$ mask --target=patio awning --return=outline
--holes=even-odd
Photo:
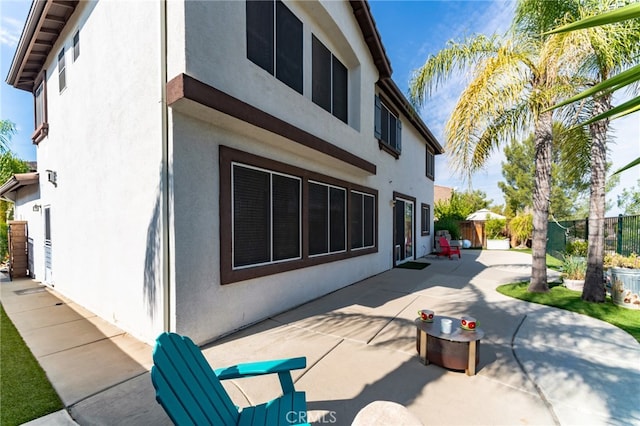
[[[36,171],[27,173],[15,174],[4,183],[0,188],[0,198],[4,199],[11,202],[16,202],[15,197],[16,193],[20,188],[39,183],[39,175]]]

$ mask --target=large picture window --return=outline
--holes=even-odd
[[[237,164],[233,164],[233,267],[237,268],[301,258],[301,231],[300,227],[301,207],[301,179]]]
[[[322,183],[314,182],[309,182],[309,255],[316,255],[346,251],[346,189],[327,185]]]
[[[401,134],[402,124],[397,115],[388,108],[382,101],[379,96],[375,96],[375,136],[379,141],[390,148],[396,153],[401,153]]]
[[[220,259],[221,283],[226,284],[377,252],[377,191],[369,188],[226,147],[220,146]]]
[[[346,123],[348,122],[348,72],[346,67],[314,36],[312,36],[312,101],[341,120]]]
[[[246,9],[247,58],[299,93],[303,94],[303,68],[302,64],[303,58],[303,30],[302,22],[279,0],[272,1],[264,0],[246,0]]]

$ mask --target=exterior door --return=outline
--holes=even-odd
[[[406,199],[396,198],[394,209],[394,228],[395,264],[401,264],[414,258],[414,237],[413,233],[414,227],[414,202]]]
[[[44,209],[44,249],[45,271],[45,280],[44,280],[46,284],[53,284],[52,265],[52,251],[51,228],[51,220],[50,207],[46,206]]]

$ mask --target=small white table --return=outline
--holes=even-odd
[[[461,328],[459,319],[445,316],[435,316],[433,322],[426,322],[417,317],[415,321],[417,329],[416,348],[422,362],[426,365],[432,363],[447,368],[458,370],[465,370],[466,374],[470,376],[476,374],[476,367],[479,362],[479,352],[480,340],[484,335],[484,331],[478,327],[473,331],[468,331]],[[448,334],[441,332],[441,320],[446,318],[452,320],[452,332]]]

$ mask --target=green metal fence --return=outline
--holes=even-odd
[[[622,254],[626,256],[632,253],[640,253],[640,215],[628,216],[619,215],[618,217],[613,217],[605,218],[604,235],[604,242],[605,252],[614,252]],[[561,221],[549,221],[547,247],[547,252],[555,257],[560,258],[565,250],[567,243],[577,240],[588,240],[588,219],[583,220]]]

